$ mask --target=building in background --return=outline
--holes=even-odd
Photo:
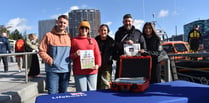
[[[188,41],[188,35],[191,30],[194,29],[194,28],[197,24],[199,26],[199,30],[201,34],[202,38],[201,36],[202,45],[203,44],[205,49],[208,50],[209,50],[209,19],[205,20],[200,20],[194,21],[184,25],[184,41]]]
[[[92,37],[95,37],[98,33],[98,29],[101,22],[101,18],[100,11],[95,9],[79,9],[77,10],[73,10],[70,12],[69,13],[69,30],[71,37],[74,37],[78,35],[78,29],[79,23],[83,20],[88,20],[91,26],[91,30],[90,33]]]
[[[38,39],[41,40],[45,34],[46,33],[52,30],[52,29],[56,24],[56,19],[51,19],[49,20],[40,20],[38,23],[38,33],[39,31]]]
[[[178,35],[171,35],[173,36],[169,38],[169,41],[184,41],[184,34],[180,34]]]
[[[91,26],[91,30],[90,32],[92,37],[95,37],[98,33],[98,31],[101,21],[100,11],[95,9],[80,9],[76,10],[72,10],[68,15],[69,19],[69,26],[67,31],[69,31],[71,37],[74,37],[78,35],[78,29],[79,23],[83,20],[88,20]],[[56,19],[51,19],[47,20],[40,20],[38,23],[39,40],[41,40],[45,34],[46,33],[50,31],[51,31],[51,30],[56,23]]]

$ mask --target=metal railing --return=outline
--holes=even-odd
[[[184,56],[195,57],[209,57],[209,52],[204,52],[206,53],[192,53],[178,54],[168,54],[169,57],[174,56],[182,56],[186,57]]]
[[[178,54],[168,54],[169,58],[175,62],[175,68],[177,68],[177,74],[179,79],[188,80],[188,81],[197,82],[203,84],[208,84],[209,86],[209,52],[204,52],[206,53],[194,53]],[[183,64],[178,64],[181,63]],[[204,67],[203,65],[204,63]]]
[[[28,81],[28,60],[27,62],[28,58],[28,55],[37,54],[37,52],[24,52],[20,53],[10,53],[4,54],[0,54],[0,57],[5,56],[18,56],[23,55],[25,63],[22,64],[25,64],[25,83],[28,83],[29,79]]]

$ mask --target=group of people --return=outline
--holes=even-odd
[[[143,27],[142,32],[140,30],[136,29],[132,22],[134,22],[132,17],[131,14],[127,14],[123,16],[123,26],[121,26],[118,30],[115,35],[115,43],[114,48],[113,59],[116,60],[116,73],[115,78],[118,78],[119,76],[119,72],[120,56],[124,54],[124,50],[123,45],[126,44],[132,44],[139,43],[140,45],[140,49],[139,53],[142,55],[151,55],[152,59],[152,65],[151,74],[150,83],[156,83],[161,82],[161,76],[160,72],[161,72],[160,66],[160,62],[158,59],[158,57],[163,49],[162,48],[161,43],[161,39],[157,34],[155,29],[153,23],[149,22],[146,22]]]
[[[15,44],[15,53],[32,52],[38,52],[38,45],[39,45],[37,37],[35,34],[32,33],[27,36],[29,37],[25,39],[25,40],[21,38],[18,38],[18,39]],[[39,76],[40,72],[40,68],[38,56],[37,54],[29,54],[31,55],[27,55],[27,64],[28,72],[28,76],[32,78],[38,76]],[[23,55],[18,55],[17,54],[16,59],[18,66],[18,70],[20,73],[23,67],[25,68],[25,60]]]
[[[37,38],[35,34],[29,34],[28,38],[25,40],[24,40],[20,38],[15,42],[15,53],[27,52],[38,51],[38,43]],[[30,77],[34,77],[39,75],[40,73],[40,68],[39,64],[38,55],[36,54],[31,54],[33,55],[28,55],[28,61],[27,59],[28,65],[27,63],[29,70],[28,76]],[[10,43],[6,32],[5,32],[1,34],[0,39],[0,54],[12,53],[10,52],[12,51],[11,48]],[[21,72],[22,68],[26,65],[23,64],[25,63],[24,60],[23,55],[17,55],[16,58],[17,63],[18,67],[18,71]],[[4,66],[4,72],[8,72],[9,68],[8,67],[8,56],[0,56],[0,62],[2,59]],[[27,47],[28,49],[25,48]]]
[[[90,33],[91,27],[89,22],[85,20],[81,21],[78,28],[79,33],[75,38],[70,38],[69,34],[66,30],[69,24],[68,17],[65,15],[60,15],[57,20],[55,25],[50,32],[46,33],[40,43],[39,50],[39,54],[42,59],[46,64],[45,66],[46,76],[46,83],[48,94],[62,93],[67,91],[68,84],[71,72],[71,60],[72,62],[72,69],[75,81],[76,91],[78,92],[92,90],[106,89],[110,88],[110,84],[112,77],[112,68],[113,60],[116,60],[116,72],[115,79],[119,77],[118,75],[119,67],[119,60],[120,56],[124,54],[123,44],[130,44],[139,43],[141,48],[139,52],[142,55],[151,55],[152,59],[151,83],[157,83],[161,81],[160,72],[160,66],[158,58],[162,49],[161,44],[161,40],[159,36],[158,36],[152,23],[148,22],[145,23],[142,32],[134,27],[133,22],[134,22],[131,14],[127,14],[123,16],[123,25],[118,30],[115,35],[115,39],[114,39],[108,35],[110,31],[108,25],[104,24],[101,24],[98,31],[99,35],[97,37],[93,38]],[[88,60],[87,60],[83,57],[88,57]],[[86,69],[83,65],[87,66]],[[92,61],[94,65],[92,67]]]

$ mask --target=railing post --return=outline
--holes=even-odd
[[[178,80],[178,76],[175,63],[174,59],[171,58],[170,60],[171,66],[171,68],[173,80]]]
[[[28,58],[27,60],[28,56],[28,54],[26,54],[24,60],[25,58],[25,82],[28,83],[28,60],[27,62]]]
[[[167,82],[172,81],[171,72],[170,63],[170,59],[169,58],[165,60],[164,69],[165,73],[164,77],[165,75],[165,81]]]

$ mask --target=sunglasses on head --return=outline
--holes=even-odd
[[[80,29],[90,29],[87,27],[82,27],[84,26],[80,27]]]

